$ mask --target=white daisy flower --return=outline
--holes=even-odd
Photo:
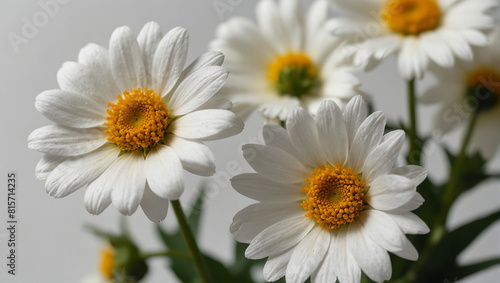
[[[318,107],[322,100],[329,99],[336,101],[339,105],[343,105],[351,98],[361,92],[357,88],[361,83],[352,73],[353,67],[343,62],[336,51],[342,40],[332,36],[326,27],[329,5],[327,0],[317,0],[312,3],[310,9],[306,12],[297,0],[261,0],[257,5],[256,12],[257,24],[246,18],[235,17],[220,25],[216,31],[216,39],[210,44],[211,50],[220,50],[227,56],[224,65],[232,73],[220,93],[232,100],[235,106],[234,111],[245,118],[257,108],[268,122],[285,121],[289,113],[297,106],[302,106],[312,113],[316,113]]]
[[[475,60],[471,62],[459,62],[455,68],[447,70],[432,68],[433,72],[437,78],[438,83],[428,89],[421,98],[422,103],[441,103],[440,110],[434,115],[434,129],[442,134],[463,126],[470,118],[473,111],[479,111],[470,144],[468,149],[471,153],[479,151],[484,158],[491,158],[498,149],[500,141],[500,132],[497,125],[500,121],[500,28],[498,28],[490,35],[490,43],[487,47],[477,48],[475,52]]]
[[[248,144],[243,147],[244,157],[257,173],[238,175],[232,179],[232,185],[238,192],[259,202],[245,208],[235,215],[230,229],[237,241],[251,243],[244,254],[251,259],[268,258],[263,270],[266,281],[275,281],[286,275],[286,282],[304,282],[310,275],[313,282],[360,282],[361,270],[373,280],[379,282],[390,279],[392,271],[388,251],[409,260],[417,260],[418,252],[404,235],[426,233],[430,230],[423,221],[410,211],[419,207],[424,201],[415,188],[426,178],[427,171],[420,167],[411,165],[393,168],[404,141],[404,132],[399,130],[383,135],[386,117],[379,111],[366,118],[367,110],[362,98],[358,95],[348,103],[344,112],[331,100],[321,103],[315,120],[302,107],[294,110],[286,123],[286,130],[276,125],[266,125],[264,129],[265,145]]]
[[[111,36],[109,49],[91,43],[80,51],[77,62],[66,62],[59,71],[57,77],[60,88],[43,92],[37,96],[35,107],[45,116],[57,124],[36,129],[28,138],[28,147],[46,153],[36,167],[37,179],[46,179],[45,187],[49,195],[57,198],[64,197],[79,189],[86,189],[84,202],[87,210],[93,214],[99,214],[112,203],[123,214],[132,215],[139,205],[153,222],[165,219],[169,200],[177,200],[184,190],[183,168],[195,174],[206,176],[212,175],[215,171],[214,157],[203,141],[220,139],[240,133],[244,122],[227,109],[232,105],[227,99],[213,97],[227,79],[228,71],[221,67],[223,55],[217,52],[207,52],[184,69],[188,46],[188,34],[184,28],[174,28],[163,36],[156,22],[146,24],[136,39],[129,27],[118,27]]]
[[[470,46],[485,46],[488,42],[486,32],[492,29],[495,22],[491,13],[498,5],[497,0],[374,0],[370,1],[362,0],[333,0],[339,9],[347,13],[349,17],[332,21],[332,30],[350,38],[353,43],[347,53],[354,53],[354,61],[356,65],[364,65],[368,67],[391,54],[397,54],[398,65],[400,74],[407,80],[422,77],[431,61],[442,67],[453,67],[456,58],[470,61],[474,57]]]

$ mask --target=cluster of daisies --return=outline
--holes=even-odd
[[[416,189],[428,174],[422,167],[410,165],[394,167],[405,140],[405,132],[397,130],[384,134],[385,118],[382,112],[369,113],[356,73],[371,68],[389,55],[396,54],[400,74],[404,80],[420,79],[429,70],[436,75],[439,82],[420,97],[424,103],[441,103],[443,108],[435,118],[435,126],[445,132],[460,126],[467,119],[471,107],[481,112],[472,145],[488,157],[496,151],[500,138],[496,125],[500,119],[500,32],[491,14],[498,4],[496,0],[315,0],[306,11],[298,0],[260,0],[256,8],[256,22],[237,16],[220,25],[207,53],[186,65],[189,38],[186,29],[176,27],[164,35],[156,22],[147,23],[136,37],[129,27],[120,27],[112,33],[108,48],[90,43],[80,51],[77,62],[66,62],[57,74],[59,88],[42,92],[36,99],[35,108],[55,124],[36,129],[28,138],[28,146],[45,154],[35,168],[37,179],[44,180],[47,194],[60,199],[80,189],[85,189],[84,205],[91,214],[100,214],[112,203],[121,214],[131,215],[140,207],[151,221],[160,222],[166,217],[169,201],[179,199],[184,189],[183,169],[201,176],[209,176],[215,173],[214,155],[203,142],[226,138],[240,133],[249,114],[257,110],[265,119],[266,144],[248,144],[243,147],[244,157],[256,172],[234,176],[231,184],[238,192],[258,202],[238,212],[230,229],[238,241],[250,243],[245,255],[251,259],[267,258],[263,273],[266,281],[275,281],[284,276],[288,282],[302,282],[310,277],[315,282],[360,282],[362,271],[375,282],[391,279],[390,253],[415,261],[419,254],[404,234],[428,233],[428,226],[413,213],[424,201]],[[344,16],[332,18],[328,12],[333,6]],[[486,132],[490,138],[480,138]]]

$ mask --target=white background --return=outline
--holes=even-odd
[[[106,1],[60,0],[56,11],[50,15],[45,12],[37,1],[0,0],[0,189],[0,222],[6,223],[7,172],[15,171],[18,177],[17,198],[17,215],[18,219],[16,276],[7,275],[6,261],[7,251],[5,224],[0,224],[0,282],[78,282],[86,275],[97,272],[98,252],[104,243],[83,229],[86,223],[116,232],[120,216],[111,205],[101,216],[89,215],[83,205],[83,192],[79,191],[63,199],[54,199],[45,194],[43,181],[35,181],[34,173],[35,165],[42,155],[26,147],[27,136],[35,129],[51,123],[34,109],[35,96],[44,90],[57,88],[56,73],[64,61],[76,61],[80,48],[91,42],[107,47],[110,35],[115,28],[124,25],[130,26],[137,34],[145,23],[151,21],[158,21],[164,33],[176,26],[184,26],[190,33],[189,62],[206,51],[209,40],[213,39],[216,25],[232,16],[241,15],[253,18],[255,0],[190,0],[146,1],[112,0]],[[258,141],[262,120],[258,115],[251,115],[242,134],[222,141],[208,143],[217,160],[217,174],[211,178],[203,179],[186,173],[187,180],[186,192],[180,200],[186,205],[203,181],[211,183],[212,190],[203,216],[200,243],[202,249],[227,263],[231,262],[233,241],[228,229],[234,214],[251,202],[235,192],[228,183],[228,177],[241,172],[251,172],[240,153],[241,144]],[[398,75],[393,58],[369,73],[360,75],[364,85],[363,89],[373,95],[376,108],[385,112],[390,121],[406,120],[406,104],[405,85]],[[453,208],[449,226],[454,227],[500,208],[499,181],[491,181],[461,197]],[[500,255],[500,225],[496,222],[460,258],[464,263]],[[136,214],[127,219],[135,239],[144,250],[153,250],[163,248],[154,231],[154,226],[139,209]],[[434,180],[444,180],[448,169],[444,161],[443,151],[432,145],[427,148],[424,158]],[[177,282],[165,268],[166,260],[153,260],[146,282]],[[24,43],[14,46],[9,39],[9,34],[23,35],[22,29],[26,20],[39,25]],[[500,278],[500,267],[495,267],[462,282],[493,282]],[[429,115],[435,109],[428,107],[421,110],[422,133],[429,131]],[[170,211],[163,225],[169,229],[175,228],[175,215]],[[490,161],[490,169],[500,171],[500,155],[498,154]],[[453,134],[446,140],[456,147],[459,134]],[[227,10],[217,12],[215,3],[230,5]],[[44,4],[50,0],[40,0]]]

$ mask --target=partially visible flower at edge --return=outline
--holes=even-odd
[[[124,215],[132,215],[140,205],[150,220],[157,222],[165,219],[168,208],[168,201],[178,199],[184,191],[183,168],[195,174],[209,176],[215,173],[214,157],[203,141],[220,139],[237,134],[243,129],[243,121],[230,111],[231,102],[226,99],[212,97],[224,83],[228,74],[227,70],[221,67],[223,56],[220,52],[206,52],[185,69],[189,38],[186,30],[178,27],[170,30],[164,37],[157,23],[147,23],[136,38],[129,27],[120,27],[113,32],[109,44],[109,50],[96,44],[89,44],[80,51],[77,62],[66,62],[56,75],[60,89],[45,91],[38,95],[35,104],[37,110],[57,124],[43,127],[32,132],[28,139],[28,146],[45,154],[36,166],[36,178],[42,180],[46,179],[45,188],[49,195],[58,198],[64,197],[80,189],[86,189],[84,203],[87,210],[93,214],[100,214],[112,203]]]
[[[377,0],[373,1],[357,0],[332,0],[339,9],[347,14],[347,17],[334,19],[331,23],[330,28],[334,34],[342,36],[350,41],[349,47],[344,49],[346,55],[354,55],[354,64],[370,68],[374,66],[381,60],[392,54],[397,54],[399,72],[404,79],[409,80],[422,77],[427,69],[431,61],[442,67],[447,68],[454,66],[456,58],[471,61],[474,57],[471,46],[485,46],[488,42],[487,33],[495,26],[495,19],[491,14],[498,5],[497,0]]]
[[[500,121],[500,26],[491,33],[488,47],[475,48],[475,60],[471,62],[459,62],[455,68],[448,70],[442,70],[438,68],[431,68],[439,83],[432,86],[422,95],[420,102],[428,104],[441,104],[433,119],[433,129],[442,135],[462,126],[471,118],[473,111],[478,111],[478,119],[474,128],[471,143],[467,150],[471,153],[478,152],[486,159],[491,158],[499,148],[500,140],[500,132],[498,128]]]
[[[374,281],[379,282],[391,279],[392,269],[388,251],[405,259],[416,260],[419,254],[404,234],[421,234],[429,232],[427,225],[411,211],[416,209],[425,201],[415,188],[427,177],[427,171],[423,167],[410,165],[399,167],[393,167],[405,140],[405,134],[401,129],[384,134],[385,118],[382,112],[376,112],[367,117],[367,110],[362,98],[358,95],[348,103],[343,113],[333,101],[326,101],[321,104],[315,118],[302,108],[295,109],[287,120],[285,129],[275,125],[265,125],[264,130],[265,145],[249,144],[243,146],[244,157],[257,173],[240,174],[232,179],[232,185],[240,193],[259,202],[243,209],[235,215],[230,229],[238,242],[250,243],[245,254],[250,260],[268,257],[263,271],[266,281],[275,281],[284,276],[287,282],[304,282],[310,275],[313,282],[361,282],[361,270]]]
[[[234,111],[244,119],[256,109],[263,115],[267,122],[274,123],[285,121],[290,112],[296,107],[301,106],[314,114],[323,99],[333,100],[343,107],[350,98],[362,92],[358,89],[360,82],[353,74],[356,70],[336,52],[342,40],[331,35],[326,28],[328,20],[329,3],[325,0],[312,1],[310,8],[306,13],[298,0],[262,0],[258,2],[256,10],[257,24],[247,18],[235,17],[219,25],[216,31],[216,37],[210,44],[211,49],[223,52],[226,56],[225,66],[232,73],[227,82],[220,92],[221,96],[230,98],[234,104]]]

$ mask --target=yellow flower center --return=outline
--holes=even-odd
[[[101,258],[100,269],[101,273],[106,279],[111,280],[113,279],[114,272],[116,267],[116,261],[114,255],[114,250],[112,246],[107,247],[101,251]]]
[[[353,173],[351,169],[345,168],[339,164],[335,167],[329,165],[316,168],[314,173],[310,173],[310,178],[306,179],[307,186],[303,187],[301,190],[307,194],[308,199],[304,200],[301,207],[307,211],[305,216],[315,220],[321,226],[329,231],[335,228],[339,228],[344,224],[354,221],[362,210],[364,205],[364,189],[365,183],[361,180],[357,174]]]
[[[478,111],[487,110],[491,109],[499,105],[500,97],[500,74],[499,70],[491,68],[484,67],[476,70],[470,73],[467,78],[467,90],[466,97],[470,105]]]
[[[310,92],[317,82],[317,69],[307,55],[300,53],[289,53],[283,56],[280,56],[273,62],[269,65],[268,70],[267,78],[271,81],[273,85],[281,95],[289,95],[299,97]]]
[[[435,0],[388,0],[385,11],[384,10],[382,16],[390,29],[396,32],[406,35],[417,35],[423,32],[435,29],[439,25],[441,17],[441,11]]]
[[[122,151],[128,151],[151,148],[159,142],[164,136],[168,123],[169,113],[165,104],[157,94],[153,90],[137,88],[130,91],[124,91],[122,95],[117,96],[118,100],[114,103],[109,102],[110,109],[107,110],[108,117],[106,118],[107,122],[105,124],[108,128],[106,132],[109,141],[119,146]]]

